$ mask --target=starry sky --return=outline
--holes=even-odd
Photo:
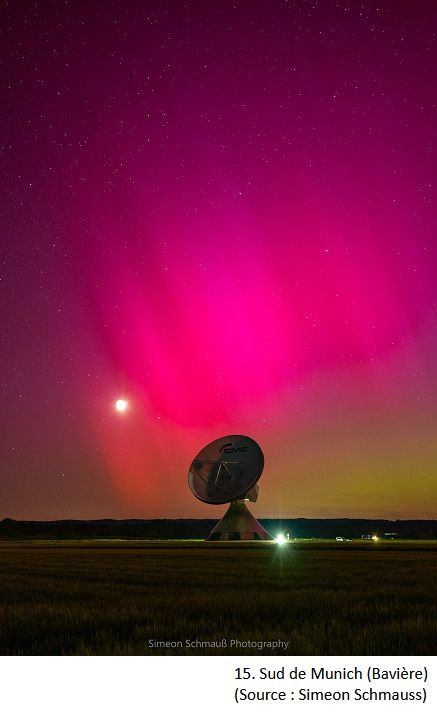
[[[0,389],[0,517],[35,519],[125,517],[216,517],[225,510],[196,501],[186,485],[190,460],[209,441],[226,434],[247,434],[258,441],[266,455],[258,502],[250,507],[257,516],[431,518],[437,513],[437,336],[436,323],[437,9],[434,0],[324,0],[116,1],[15,0],[2,4],[1,96],[2,204],[0,215]],[[130,402],[124,414],[113,409],[118,397]]]

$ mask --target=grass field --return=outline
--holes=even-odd
[[[287,650],[263,650],[263,654],[314,655],[437,655],[437,541],[348,542],[302,541],[281,546],[269,543],[229,543],[126,541],[93,541],[47,542],[0,542],[0,655],[187,655],[260,654],[256,649],[149,648],[148,639],[169,641],[237,639],[255,641],[280,639],[291,642]]]

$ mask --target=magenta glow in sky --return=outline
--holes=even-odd
[[[129,3],[102,8],[79,3],[73,8],[46,2],[3,10],[8,42],[4,58],[4,182],[8,196],[3,214],[2,387],[1,515],[26,518],[155,517],[213,517],[223,510],[196,503],[186,485],[186,467],[204,444],[226,433],[246,433],[259,441],[267,459],[256,510],[258,516],[435,518],[437,453],[436,428],[436,108],[437,14],[433,2],[346,3],[301,1],[293,3]],[[130,407],[121,414],[113,408],[116,398],[127,398]]]

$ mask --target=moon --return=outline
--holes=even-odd
[[[119,412],[124,412],[127,410],[128,406],[128,401],[124,399],[121,398],[116,400],[115,405],[115,409]]]

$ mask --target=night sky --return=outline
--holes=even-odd
[[[186,483],[190,460],[207,442],[226,434],[246,434],[260,442],[266,461],[258,503],[251,507],[257,516],[433,518],[437,511],[437,200],[437,8],[434,0],[306,1],[87,2],[83,0],[2,3],[1,100],[2,195],[0,247],[1,331],[0,518],[216,517],[226,509],[196,502]],[[113,408],[118,397],[130,402],[124,414]]]

